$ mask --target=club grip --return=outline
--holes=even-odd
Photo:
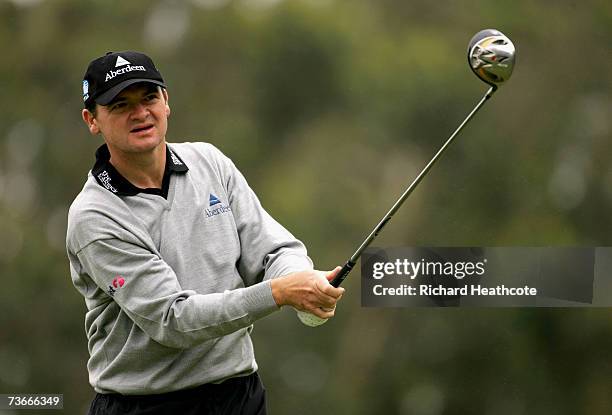
[[[340,285],[348,275],[355,265],[355,262],[347,261],[343,266],[342,268],[336,276],[331,282],[330,284],[335,287],[339,287]]]

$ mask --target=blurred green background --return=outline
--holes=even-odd
[[[466,66],[466,45],[471,36],[482,28],[497,28],[512,38],[519,52],[513,77],[472,121],[377,241],[377,246],[612,246],[612,4],[609,0],[569,1],[444,2],[385,0],[224,0],[152,1],[0,0],[0,392],[64,393],[66,414],[84,414],[94,394],[87,380],[83,300],[71,285],[64,245],[67,209],[83,184],[101,138],[90,136],[80,118],[82,77],[88,62],[110,50],[138,49],[151,55],[168,83],[172,112],[168,141],[210,141],[235,160],[269,212],[306,243],[318,269],[331,269],[346,259],[487,89]],[[347,292],[334,320],[316,330],[301,325],[289,309],[258,322],[253,333],[261,375],[268,390],[270,414],[612,414],[612,313],[607,309],[361,309],[358,268],[345,283]]]

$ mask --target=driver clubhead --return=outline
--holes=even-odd
[[[486,29],[480,31],[473,36],[468,45],[468,61],[473,72],[483,81],[492,86],[496,87],[507,81],[510,77],[514,69],[516,51],[514,45],[510,39],[498,30],[492,29]]]

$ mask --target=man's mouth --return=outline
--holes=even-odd
[[[144,125],[138,126],[130,130],[131,133],[136,133],[145,132],[153,128],[153,124],[146,124],[148,125]]]

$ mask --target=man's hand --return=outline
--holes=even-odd
[[[336,303],[340,300],[345,289],[341,287],[337,288],[332,286],[329,282],[334,278],[341,268],[337,266],[334,270],[326,272],[314,270],[315,271],[303,271],[290,274],[271,280],[272,294],[278,306],[289,305],[300,311],[305,311],[323,319],[327,319],[334,316]]]

